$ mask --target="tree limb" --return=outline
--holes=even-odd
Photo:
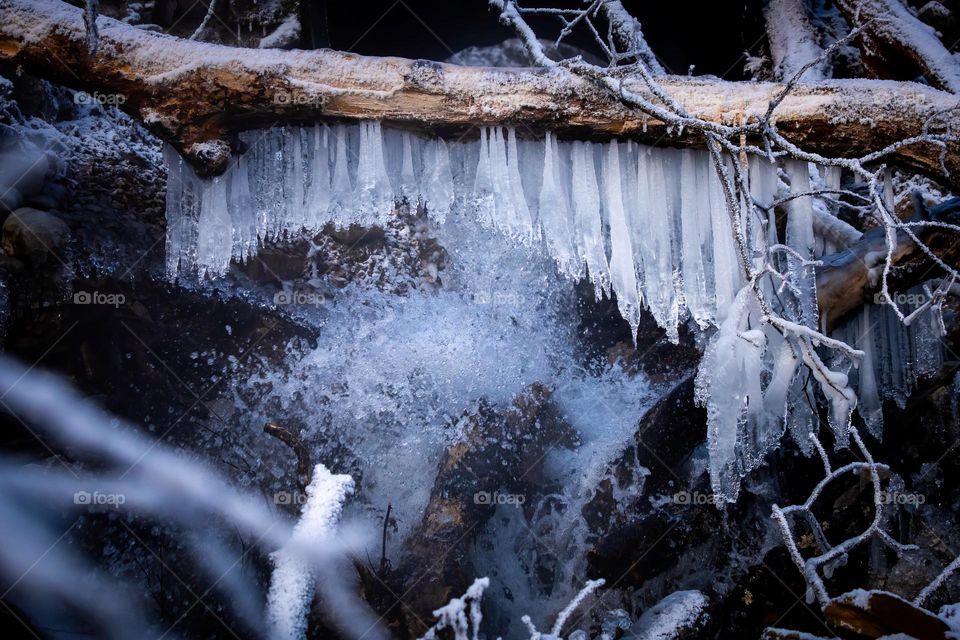
[[[76,89],[124,95],[123,108],[177,148],[204,176],[222,173],[236,147],[235,134],[240,130],[282,123],[344,118],[371,118],[428,131],[464,132],[472,126],[511,123],[583,137],[629,136],[645,142],[703,146],[703,136],[686,133],[622,104],[594,83],[563,68],[539,69],[469,68],[420,60],[368,57],[333,51],[274,51],[243,49],[190,41],[149,32],[103,17],[99,18],[99,48],[95,57],[87,51],[82,11],[57,0],[6,0],[0,7],[0,59]],[[796,86],[780,103],[775,111],[778,132],[791,142],[818,153],[853,156],[921,134],[931,118],[945,125],[960,126],[954,96],[918,84],[849,80]],[[660,76],[660,85],[692,115],[731,127],[762,118],[772,100],[784,89],[782,84],[727,82],[712,78]],[[892,147],[889,158],[920,172],[943,178],[940,148],[927,142]],[[949,186],[960,187],[960,158],[956,143],[950,143],[945,158]],[[641,79],[627,78],[624,87],[655,100]]]
[[[922,75],[933,85],[953,93],[960,93],[960,65],[939,39],[932,28],[913,16],[900,0],[836,0],[835,4],[852,26],[863,26],[860,42],[862,55],[865,63],[878,77],[891,77],[891,72],[903,71],[905,65],[912,68],[917,75]]]

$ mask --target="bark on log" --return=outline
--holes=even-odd
[[[884,229],[876,228],[867,232],[852,246],[822,259],[823,265],[816,270],[816,286],[822,324],[830,331],[842,317],[869,301],[880,291],[880,277],[887,252]],[[942,274],[940,268],[921,251],[905,232],[899,231],[897,250],[893,254],[894,269],[889,282],[891,291],[901,291]],[[941,227],[913,227],[914,234],[946,264],[953,266],[960,264],[960,245],[957,232]],[[931,220],[955,225],[960,224],[960,198],[954,198],[929,209],[917,212],[912,220]]]
[[[123,108],[179,149],[205,176],[225,170],[236,131],[279,123],[344,118],[370,118],[428,131],[463,132],[476,125],[511,124],[583,137],[627,136],[653,144],[701,145],[701,135],[670,130],[664,123],[627,108],[602,89],[562,69],[507,69],[469,68],[420,60],[367,57],[332,51],[271,51],[244,49],[193,42],[149,32],[103,17],[98,20],[100,44],[97,56],[88,54],[81,11],[58,0],[5,0],[0,6],[0,58],[41,76],[75,88],[124,96]],[[927,119],[956,107],[956,97],[919,84],[848,80],[798,86],[775,111],[779,130],[794,143],[823,154],[857,156],[920,133]],[[782,85],[774,83],[725,82],[718,79],[662,76],[662,86],[694,115],[730,125],[762,116]],[[924,173],[943,178],[939,163],[940,149],[919,143],[899,150],[892,160]],[[952,145],[946,157],[949,186],[960,187],[960,145]],[[960,128],[960,116],[951,111],[941,118]]]
[[[864,31],[859,37],[861,53],[866,66],[879,77],[889,77],[893,74],[901,74],[911,68],[916,75],[922,75],[933,85],[953,93],[960,93],[960,64],[940,41],[932,28],[913,16],[900,0],[836,0],[836,5],[851,25],[863,27]]]

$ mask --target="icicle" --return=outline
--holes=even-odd
[[[232,254],[236,258],[244,262],[256,252],[258,235],[257,217],[249,187],[250,182],[247,155],[242,155],[227,175],[231,222],[233,233]]]
[[[492,213],[496,200],[494,190],[494,183],[490,145],[491,127],[485,127],[480,130],[479,155],[473,191],[473,198],[478,218],[484,224],[492,224]]]
[[[180,271],[188,268],[186,254],[195,242],[196,221],[197,217],[193,210],[192,203],[199,193],[190,175],[192,172],[179,155],[170,145],[165,144],[163,150],[165,163],[168,171],[166,200],[165,205],[166,231],[166,274],[171,279],[175,279]]]
[[[314,232],[320,231],[327,220],[327,215],[331,205],[330,175],[329,162],[328,133],[326,126],[318,125],[313,126],[312,135],[312,144],[307,146],[311,149],[309,167],[309,186],[304,197],[305,203],[305,227]]]
[[[708,162],[709,179],[708,186],[713,235],[714,294],[717,321],[721,321],[726,317],[727,309],[732,303],[741,283],[740,268],[734,245],[733,227],[730,218],[730,214],[725,197],[721,180],[711,158]]]
[[[507,154],[506,145],[500,127],[494,127],[490,129],[489,146],[489,167],[491,182],[492,201],[490,205],[490,215],[493,226],[508,235],[512,235],[515,225],[515,215],[512,198],[510,196],[507,175]]]
[[[435,220],[440,223],[444,222],[454,201],[454,188],[449,155],[446,143],[440,138],[428,140],[425,146],[423,175],[425,183],[421,192],[429,214]]]
[[[645,150],[641,147],[638,164],[638,209],[639,219],[634,222],[636,231],[642,231],[639,247],[642,254],[646,284],[646,302],[658,324],[666,330],[669,340],[678,343],[678,307],[674,299],[674,280],[672,250],[670,239],[670,214],[665,186],[662,158],[652,149]]]
[[[413,136],[404,131],[401,135],[402,152],[401,165],[399,173],[399,186],[396,190],[398,195],[407,199],[411,205],[416,205],[418,192],[417,185],[417,181],[414,170],[413,147]]]
[[[753,442],[748,445],[744,442],[748,421],[754,422],[762,417],[763,400],[760,385],[762,369],[762,359],[766,349],[766,336],[762,330],[748,328],[755,325],[750,314],[755,313],[753,293],[748,287],[743,287],[729,306],[729,312],[705,351],[696,379],[696,398],[698,405],[707,407],[708,429],[707,441],[711,484],[714,494],[728,502],[735,502],[739,491],[740,478],[759,463],[764,451]],[[762,437],[757,439],[761,445],[768,440]]]
[[[285,205],[284,218],[281,224],[281,230],[287,234],[294,234],[304,228],[306,220],[304,201],[305,191],[304,186],[305,170],[300,128],[285,129],[284,162],[286,171],[284,178],[284,197]]]
[[[532,218],[526,199],[521,178],[519,153],[515,130],[511,126],[507,131],[507,162],[506,171],[508,184],[505,197],[512,202],[515,237],[522,241],[529,242],[535,239],[536,235],[534,229]]]
[[[572,194],[574,217],[579,237],[578,252],[581,262],[586,265],[589,278],[594,285],[595,297],[599,300],[602,294],[610,295],[610,275],[605,252],[600,204],[600,197],[596,174],[593,148],[592,144],[578,141],[573,143],[572,156]]]
[[[705,189],[702,182],[698,181],[697,153],[690,150],[682,150],[681,155],[680,179],[681,183],[681,201],[680,210],[682,241],[681,245],[684,294],[686,306],[691,316],[701,328],[706,328],[714,317],[714,308],[709,299],[707,276],[705,270],[706,258],[704,248],[711,245],[710,224],[704,224],[704,219],[710,212],[703,196]]]
[[[808,260],[812,260],[815,246],[812,222],[812,206],[809,197],[799,197],[787,203],[788,215],[786,230],[787,245]],[[787,262],[795,284],[801,293],[798,302],[800,322],[811,328],[818,328],[818,319],[814,271],[811,266],[803,266],[802,261],[793,256],[788,256]],[[802,161],[790,160],[784,164],[791,183],[791,194],[810,191],[808,164]]]
[[[330,210],[332,219],[338,227],[347,227],[352,224],[360,224],[353,200],[353,189],[348,171],[347,140],[347,131],[345,125],[338,125],[332,133],[336,141],[336,147],[333,159],[333,174],[331,190],[331,199]]]
[[[604,166],[604,178],[606,213],[610,230],[611,246],[610,270],[611,286],[617,297],[618,306],[621,314],[631,327],[631,335],[635,341],[639,324],[640,308],[639,291],[633,259],[634,252],[631,241],[631,232],[626,218],[621,181],[620,152],[616,140],[609,143]]]
[[[864,356],[859,364],[858,373],[858,410],[870,433],[877,439],[882,439],[883,430],[882,411],[882,405],[876,380],[874,339],[873,328],[871,324],[871,305],[864,305],[859,315],[858,339],[855,346],[864,352]]]
[[[233,237],[230,217],[227,206],[226,180],[221,177],[215,177],[203,194],[200,215],[197,226],[197,262],[201,267],[200,275],[219,276],[226,272],[230,262]]]
[[[360,146],[357,166],[356,199],[353,204],[359,211],[364,222],[368,224],[384,224],[394,204],[393,193],[386,171],[383,150],[383,139],[379,121],[360,123]]]
[[[561,179],[561,165],[556,141],[552,133],[548,132],[546,135],[542,185],[539,198],[540,224],[548,250],[556,263],[561,273],[574,278],[579,277],[581,270],[576,257],[573,245],[574,236],[567,196],[563,189]]]

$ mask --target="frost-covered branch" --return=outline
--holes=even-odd
[[[227,168],[237,131],[274,124],[339,118],[379,120],[434,134],[438,129],[464,131],[472,126],[523,125],[535,130],[561,126],[568,134],[594,138],[621,135],[652,142],[668,136],[674,144],[704,147],[706,142],[691,127],[696,124],[738,141],[743,133],[751,144],[759,141],[759,121],[783,86],[772,83],[725,82],[717,79],[661,76],[650,86],[635,63],[613,69],[561,68],[544,57],[539,62],[551,69],[484,69],[400,59],[359,56],[327,50],[307,51],[255,50],[190,41],[143,30],[102,16],[98,20],[100,46],[96,56],[89,55],[82,11],[57,0],[9,0],[0,5],[0,58],[45,78],[79,89],[124,95],[123,108],[169,142],[204,175],[218,175]],[[860,155],[924,133],[924,123],[955,106],[951,95],[918,85],[848,80],[796,87],[776,109],[776,129],[786,139],[815,152],[831,155]],[[889,160],[941,177],[941,151],[918,141],[913,146],[893,150]],[[960,185],[960,145],[945,141],[951,152],[945,157],[949,183]],[[960,121],[960,116],[949,111],[939,121]],[[610,76],[598,84],[591,74]],[[63,62],[50,66],[51,53]],[[675,117],[678,104],[686,116]]]
[[[899,555],[906,550],[915,550],[917,546],[899,543],[882,529],[885,508],[880,473],[889,470],[885,464],[875,462],[855,427],[850,427],[850,433],[865,461],[850,463],[832,471],[823,448],[818,439],[810,434],[823,458],[826,475],[815,487],[803,504],[784,507],[773,505],[772,516],[780,530],[790,557],[804,576],[810,590],[822,608],[832,600],[820,572],[831,565],[844,560],[849,552],[875,536]],[[821,549],[821,554],[805,559],[799,549],[787,516],[795,514],[801,515],[808,521],[816,519],[811,510],[814,503],[828,485],[847,474],[864,472],[868,471],[873,489],[874,516],[868,527],[856,535],[826,549]]]
[[[216,5],[216,0],[208,0],[207,10],[201,22],[193,33],[189,36],[188,40],[197,40],[201,34],[202,34],[210,20],[214,16]]]
[[[334,475],[321,463],[314,467],[312,480],[306,489],[306,499],[300,519],[294,528],[291,538],[285,546],[271,555],[274,566],[267,598],[266,616],[271,640],[301,640],[306,637],[307,617],[317,585],[317,573],[312,560],[317,545],[328,545],[335,533],[345,499],[354,492],[354,481],[349,475]]]

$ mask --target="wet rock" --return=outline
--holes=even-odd
[[[404,561],[396,574],[409,594],[404,601],[415,614],[407,623],[417,636],[423,633],[422,622],[431,619],[431,611],[465,590],[476,575],[467,558],[474,537],[494,514],[501,498],[521,496],[519,506],[527,502],[526,497],[537,489],[539,464],[548,448],[577,445],[575,432],[561,417],[550,401],[551,390],[536,383],[517,397],[509,410],[500,412],[482,400],[476,410],[463,415],[458,426],[463,432],[462,439],[447,449],[440,464],[427,508],[419,527],[408,539]]]
[[[876,638],[901,634],[922,640],[945,640],[949,628],[947,624],[933,613],[915,605],[892,593],[881,591],[867,591],[859,589],[842,595],[830,601],[824,609],[824,614],[829,625],[839,631],[863,638]]]
[[[920,8],[917,15],[920,20],[942,32],[946,31],[954,27],[956,23],[953,12],[937,0],[931,0]]]
[[[32,208],[24,207],[16,210],[8,216],[3,225],[2,238],[2,247],[7,256],[28,259],[35,263],[43,263],[50,259],[57,260],[56,254],[65,247],[70,235],[68,225],[54,214]]]
[[[628,637],[644,640],[692,640],[698,637],[707,620],[708,598],[698,591],[689,590],[674,592],[644,612],[634,625],[629,630]]]

